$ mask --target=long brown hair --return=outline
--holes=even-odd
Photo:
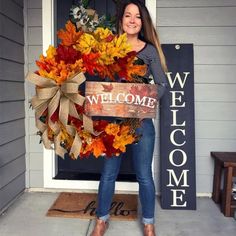
[[[154,26],[150,15],[148,10],[145,5],[145,4],[138,0],[125,0],[120,2],[117,7],[118,10],[117,15],[117,31],[118,35],[123,33],[122,26],[122,20],[125,10],[126,6],[130,4],[135,4],[139,9],[140,14],[142,23],[142,28],[140,33],[139,36],[140,39],[155,46],[159,54],[161,65],[164,71],[167,72],[167,68],[166,61],[160,42],[157,32]]]

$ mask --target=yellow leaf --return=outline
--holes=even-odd
[[[83,54],[87,54],[91,52],[94,47],[96,46],[97,42],[93,36],[93,35],[86,33],[84,33],[80,38],[78,42],[79,43],[75,46],[78,51],[79,51]]]

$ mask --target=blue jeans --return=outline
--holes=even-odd
[[[132,144],[133,160],[133,164],[136,175],[136,178],[139,184],[139,196],[141,204],[142,210],[142,219],[143,223],[148,224],[148,223],[153,224],[154,222],[155,198],[155,188],[153,179],[151,166],[153,157],[154,146],[155,138],[155,131],[152,119],[144,119],[140,128],[137,129],[137,133],[143,134],[141,138],[137,144]],[[115,183],[117,176],[119,172],[122,156],[106,158],[105,157],[103,170],[101,174],[100,184],[99,182],[98,198],[97,217],[106,221],[109,217],[109,211],[111,204],[115,188]]]

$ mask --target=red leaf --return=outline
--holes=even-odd
[[[105,147],[106,149],[106,155],[109,157],[113,156],[120,151],[118,151],[118,150],[113,147],[114,136],[112,135],[104,135],[102,139]]]
[[[99,132],[104,131],[105,127],[108,125],[108,121],[104,120],[97,120],[99,121],[94,121],[94,126],[95,130]]]
[[[58,122],[59,116],[59,106],[50,118],[53,123],[55,123],[57,120]]]
[[[111,82],[109,85],[104,84],[100,84],[103,86],[103,91],[106,92],[111,92],[113,88],[113,86]]]
[[[79,60],[77,59],[81,58],[81,54],[77,51],[71,46],[67,47],[68,46],[64,46],[60,44],[57,48],[56,51],[57,51],[56,60],[58,62],[63,61],[67,64],[74,64],[76,60]]]

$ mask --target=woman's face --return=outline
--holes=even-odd
[[[141,17],[138,6],[137,6],[134,4],[130,4],[126,6],[123,16],[122,21],[122,28],[125,33],[127,33],[127,35],[137,35],[137,37],[140,31],[141,31],[142,25]]]

